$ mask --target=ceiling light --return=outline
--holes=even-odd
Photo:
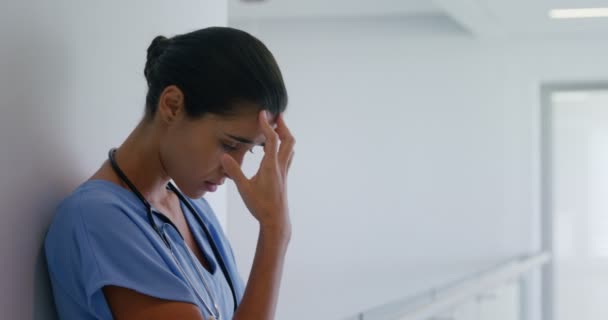
[[[583,18],[587,18],[608,17],[608,8],[581,8],[577,9],[554,9],[549,12],[549,16],[554,19],[566,19]]]

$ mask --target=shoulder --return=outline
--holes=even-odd
[[[112,192],[109,186],[99,183],[88,181],[79,186],[59,203],[55,210],[53,220],[47,232],[44,242],[44,249],[46,256],[49,270],[52,276],[74,285],[78,282],[77,275],[83,266],[84,256],[89,254],[87,229],[85,225],[96,225],[96,228],[108,230],[111,226],[104,222],[103,216],[100,212],[119,212],[117,205],[120,201],[119,197]]]
[[[54,217],[47,234],[45,241],[45,246],[51,246],[57,242],[64,243],[75,240],[82,228],[88,225],[95,225],[96,229],[103,228],[105,226],[111,227],[110,222],[116,223],[116,220],[126,219],[132,216],[141,214],[141,208],[138,208],[127,192],[121,191],[119,186],[107,181],[95,180],[89,180],[79,186],[59,204],[56,208]]]

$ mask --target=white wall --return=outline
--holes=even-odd
[[[145,83],[143,72],[147,46],[157,34],[171,35],[210,25],[225,25],[227,21],[227,6],[224,0],[184,1],[55,1],[17,0],[1,2],[0,7],[0,146],[0,201],[3,211],[0,227],[0,307],[3,319],[51,319],[55,317],[48,300],[49,291],[42,251],[42,241],[56,204],[77,185],[93,173],[104,160],[108,149],[122,142],[143,113],[145,98]]]
[[[298,140],[290,181],[290,196],[294,233],[287,262],[278,319],[309,319],[311,314],[324,319],[339,319],[382,303],[417,293],[424,289],[466,275],[487,263],[540,249],[540,169],[540,84],[546,82],[608,79],[608,45],[594,39],[475,40],[447,22],[431,18],[427,21],[333,21],[320,20],[300,21],[235,22],[231,25],[249,30],[266,42],[277,58],[285,76],[291,100],[287,118]],[[255,242],[254,224],[232,188],[228,193],[229,230],[240,266],[246,276],[252,259]],[[251,173],[254,162],[244,164]]]

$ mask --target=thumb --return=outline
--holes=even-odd
[[[247,178],[242,171],[238,163],[228,154],[223,154],[221,160],[221,164],[229,178],[233,180],[236,184],[238,188],[247,181]]]

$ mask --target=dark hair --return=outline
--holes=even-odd
[[[240,102],[248,102],[256,104],[259,108],[277,115],[286,109],[288,97],[280,70],[272,54],[262,42],[244,31],[225,27],[211,27],[168,38],[159,35],[153,40],[147,51],[147,60],[144,71],[148,86],[146,101],[146,115],[151,117],[155,114],[161,93],[167,86],[174,85],[181,89],[184,95],[184,105],[187,114],[192,117],[200,117],[207,113],[229,115],[236,113],[236,104]]]

